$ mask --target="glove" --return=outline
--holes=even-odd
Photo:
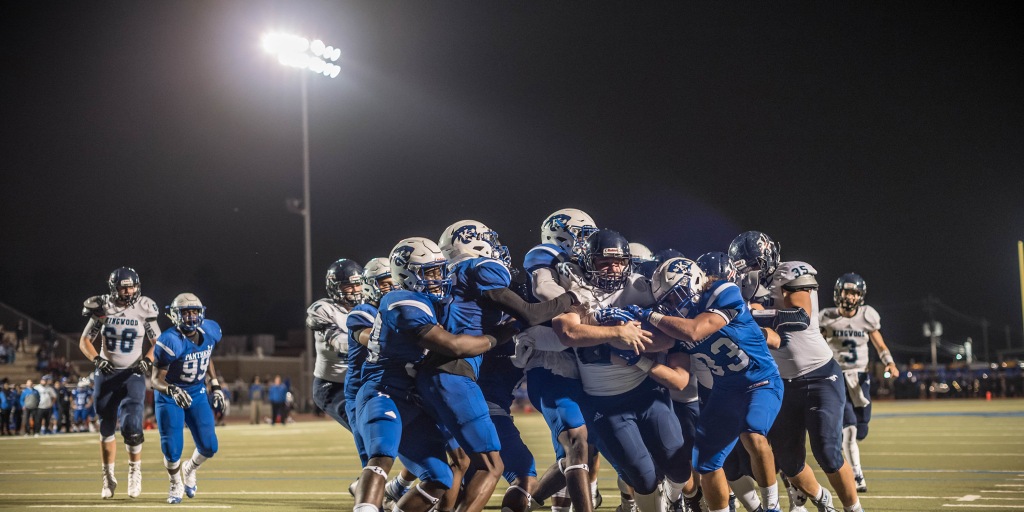
[[[214,409],[219,409],[224,407],[225,401],[225,395],[222,390],[220,385],[211,385],[212,405]]]
[[[642,308],[637,305],[629,305],[625,310],[635,318],[642,321],[649,322],[650,316],[654,309],[650,308]]]
[[[131,370],[135,373],[141,375],[145,377],[150,375],[153,365],[153,361],[144,356],[132,365]]]
[[[185,391],[176,385],[170,384],[166,390],[166,394],[174,399],[176,404],[183,409],[186,409],[190,407],[193,398]]]
[[[95,369],[105,374],[112,374],[115,370],[110,361],[103,357],[98,355],[92,361],[94,365]]]
[[[633,321],[635,318],[627,311],[617,307],[607,307],[597,310],[594,314],[595,319],[600,325],[605,326],[616,325],[627,322]]]
[[[633,366],[639,361],[642,355],[638,354],[631,350],[625,350],[609,345],[608,348],[611,355],[617,356],[625,360],[627,366]]]

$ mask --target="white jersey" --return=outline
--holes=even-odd
[[[688,384],[684,389],[680,390],[670,389],[670,395],[672,400],[680,403],[689,403],[699,400],[698,389],[698,383],[709,388],[712,386],[712,377],[710,371],[705,362],[695,357],[690,357],[690,376]],[[707,383],[702,379],[701,372],[707,380]]]
[[[624,307],[635,304],[645,308],[655,302],[649,283],[642,276],[636,275],[631,276],[622,288],[610,293],[596,289],[587,282],[578,266],[570,263],[565,263],[560,266],[560,280],[565,288],[575,293],[581,302],[570,310],[580,315],[582,323],[590,325],[597,325],[592,314],[602,308],[611,306]],[[632,390],[643,382],[648,376],[648,372],[635,366],[619,366],[606,362],[585,363],[579,360],[579,351],[584,349],[577,349],[577,360],[583,388],[587,394],[595,396],[616,396]]]
[[[848,318],[840,314],[838,308],[829,308],[822,310],[819,318],[821,330],[833,352],[834,357],[844,371],[849,370],[854,370],[865,373],[869,359],[869,333],[880,330],[880,317],[877,311],[870,306],[864,305],[859,307],[853,317]]]
[[[102,335],[100,355],[110,361],[115,368],[122,369],[130,367],[143,356],[143,340],[148,337],[152,344],[162,333],[157,323],[158,309],[156,303],[148,297],[142,296],[131,306],[126,308],[116,305],[109,295],[100,296],[103,317],[91,317],[83,333],[83,337],[94,340],[97,335]]]
[[[766,308],[785,308],[783,289],[789,287],[802,287],[812,283],[815,289],[810,292],[812,311],[807,312],[810,319],[809,325],[806,330],[781,333],[782,347],[771,352],[779,368],[782,379],[793,379],[809,373],[827,364],[832,358],[832,352],[819,330],[817,285],[814,277],[817,273],[815,269],[807,263],[798,261],[782,262],[773,275],[765,305]]]
[[[314,368],[314,377],[337,383],[344,383],[347,366],[348,330],[346,325],[349,311],[332,300],[328,299],[321,299],[314,302],[307,310],[307,327],[312,328],[314,333],[316,356]]]

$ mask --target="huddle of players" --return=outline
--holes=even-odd
[[[445,229],[438,243],[417,237],[401,240],[386,258],[373,258],[365,267],[345,258],[332,265],[327,274],[328,297],[310,305],[306,324],[315,331],[318,353],[314,384],[315,403],[353,433],[364,471],[350,489],[355,497],[354,512],[377,512],[387,500],[403,512],[483,509],[502,475],[509,483],[501,510],[523,511],[552,496],[553,512],[590,512],[596,505],[590,474],[595,445],[617,471],[625,507],[645,512],[700,507],[701,499],[712,512],[730,510],[730,486],[747,510],[779,510],[776,469],[792,483],[790,510],[801,510],[807,495],[818,510],[832,510],[832,497],[806,465],[805,439],[809,436],[813,454],[848,511],[861,511],[856,489],[866,490],[857,455],[850,453],[868,429],[867,339],[873,341],[887,365],[896,370],[878,332],[878,314],[862,304],[866,286],[860,276],[846,275],[836,284],[837,307],[818,313],[816,271],[804,262],[780,262],[778,245],[762,232],[745,232],[734,239],[727,253],[708,253],[695,261],[676,256],[646,264],[633,261],[629,242],[617,232],[598,228],[585,212],[567,208],[551,214],[542,224],[542,243],[526,253],[527,290],[515,293],[509,255],[494,231],[477,221],[460,221]],[[530,399],[550,427],[557,460],[538,481],[535,464],[509,414],[513,390],[526,375]],[[390,482],[386,479],[397,456],[407,470]],[[835,359],[819,328],[840,340]],[[858,395],[844,427],[847,388]]]
[[[101,499],[112,499],[118,483],[115,474],[116,445],[115,430],[118,424],[129,455],[128,496],[135,499],[142,493],[141,460],[146,376],[150,377],[156,393],[154,400],[161,447],[170,482],[167,503],[181,503],[183,494],[193,498],[197,490],[196,475],[199,466],[218,451],[212,407],[223,407],[224,400],[211,359],[212,350],[222,337],[219,325],[205,317],[205,308],[197,296],[190,293],[180,293],[166,309],[175,327],[162,333],[156,322],[158,311],[155,301],[141,295],[140,277],[132,268],[122,267],[113,271],[108,278],[109,294],[91,297],[84,302],[83,315],[89,318],[80,341],[80,349],[95,366],[92,400],[99,423],[103,477]],[[196,446],[195,452],[184,463],[180,462],[185,424],[189,427]],[[206,375],[211,377],[211,394],[207,396]],[[143,338],[150,341],[148,349],[143,349]],[[95,345],[97,340],[101,341],[99,351]]]

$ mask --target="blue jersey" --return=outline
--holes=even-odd
[[[92,387],[78,387],[72,390],[73,402],[73,407],[76,409],[85,409],[92,395],[93,391]]]
[[[220,327],[214,320],[205,319],[199,327],[199,345],[193,342],[177,329],[170,329],[162,333],[156,343],[154,354],[156,366],[162,369],[167,368],[165,379],[168,384],[173,384],[185,388],[196,386],[205,386],[205,378],[214,346],[222,339],[222,333]]]
[[[717,281],[710,286],[689,309],[686,318],[693,318],[702,313],[708,312],[720,315],[727,321],[726,325],[705,339],[695,343],[679,341],[676,348],[686,352],[706,364],[712,374],[715,387],[746,388],[774,377],[778,379],[778,369],[760,329],[756,324],[738,286],[728,281]]]
[[[348,370],[345,377],[344,388],[345,397],[347,401],[355,399],[361,382],[361,370],[367,356],[367,349],[356,340],[357,331],[373,327],[374,322],[379,310],[371,304],[361,304],[356,306],[349,312],[346,322],[346,326],[348,333],[348,343],[347,358]]]
[[[450,268],[453,283],[451,300],[445,301],[442,324],[451,334],[464,334],[478,336],[485,334],[498,325],[504,314],[500,309],[492,305],[481,303],[482,293],[493,289],[508,288],[511,283],[511,273],[500,261],[490,258],[478,257],[463,260],[456,263]],[[482,355],[466,359],[472,368],[475,376],[479,376]]]
[[[514,400],[514,391],[524,376],[524,370],[513,365],[512,360],[515,349],[515,343],[505,343],[489,351],[484,354],[477,383],[481,390],[486,401],[499,407],[506,413],[510,413],[510,408]]]
[[[413,389],[416,385],[407,368],[421,360],[425,351],[418,345],[416,332],[425,326],[438,324],[436,309],[438,299],[434,295],[404,290],[396,290],[384,295],[379,306],[368,346],[368,352],[361,376],[363,383],[372,381],[400,389]]]

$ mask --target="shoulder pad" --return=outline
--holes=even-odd
[[[804,274],[790,280],[782,285],[783,288],[789,291],[794,291],[810,289],[817,289],[819,286],[814,275],[812,274]]]
[[[87,317],[91,316],[100,317],[105,316],[106,312],[105,309],[106,299],[106,295],[98,295],[87,298],[83,303],[82,315]]]
[[[864,317],[870,327],[871,331],[876,331],[880,329],[880,316],[878,312],[872,307],[864,304]]]
[[[146,314],[145,321],[155,321],[159,315],[159,309],[155,301],[143,295],[138,301],[137,306],[143,310]]]
[[[204,333],[212,338],[216,341],[222,340],[222,332],[221,328],[217,322],[209,319],[205,319],[202,324],[202,328]]]

